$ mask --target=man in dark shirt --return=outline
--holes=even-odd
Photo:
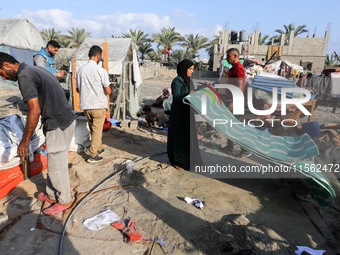
[[[224,71],[221,77],[221,81],[224,78],[228,77],[227,84],[231,84],[237,86],[244,94],[245,88],[245,70],[243,66],[240,62],[239,59],[239,54],[240,56],[239,50],[235,48],[232,48],[227,50],[227,59],[228,63],[232,65],[232,67],[229,71],[229,75]],[[226,92],[226,99],[228,103],[229,101],[228,108],[231,112],[233,109],[233,98],[231,93],[229,89]],[[238,158],[242,158],[249,157],[252,153],[242,148],[241,147],[241,151],[236,157]],[[234,148],[234,143],[230,140],[229,139],[226,149],[229,152],[233,152]]]
[[[68,151],[73,134],[75,125],[75,116],[70,105],[68,103],[63,90],[58,81],[50,72],[40,67],[30,66],[24,63],[20,63],[10,55],[0,51],[0,74],[2,79],[6,80],[18,81],[23,100],[27,103],[29,109],[27,116],[26,124],[21,142],[18,146],[17,152],[19,156],[27,156],[31,138],[34,132],[41,115],[44,126],[44,131],[46,138],[47,166],[48,172],[46,188],[46,194],[42,193],[38,194],[37,198],[44,201],[51,203],[52,205],[44,210],[44,214],[51,215],[64,211],[71,206],[72,200],[70,192],[70,188],[68,168]]]

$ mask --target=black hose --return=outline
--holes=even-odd
[[[116,172],[111,174],[101,181],[101,182],[94,186],[92,190],[81,199],[78,202],[72,210],[70,214],[68,216],[65,222],[61,236],[59,247],[59,255],[62,255],[63,242],[67,226],[69,221],[78,207],[81,205],[84,200],[92,194],[96,190],[104,184],[111,179],[124,172],[124,171],[128,169],[125,166],[125,168]],[[165,154],[167,152],[163,152],[153,155],[144,157],[136,161],[133,161],[136,163],[143,160],[153,157]]]

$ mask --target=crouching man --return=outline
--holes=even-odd
[[[55,76],[44,68],[28,65],[24,63],[20,63],[10,55],[0,51],[0,75],[5,80],[18,81],[21,94],[24,102],[26,102],[29,108],[25,127],[22,139],[18,147],[17,152],[19,156],[27,156],[31,138],[41,115],[44,126],[44,133],[46,137],[47,169],[47,174],[46,193],[38,193],[37,199],[48,202],[52,204],[42,212],[47,215],[53,215],[61,212],[69,208],[72,203],[70,188],[68,162],[68,153],[75,126],[75,116],[70,105],[68,103],[63,90]]]

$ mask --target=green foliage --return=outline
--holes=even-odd
[[[325,63],[325,67],[332,67],[339,66],[339,62],[334,53],[333,54],[332,53],[330,57],[329,54],[326,54]]]
[[[171,67],[176,68],[177,68],[177,66],[183,59],[187,59],[192,60],[193,52],[191,49],[182,50],[180,49],[176,49],[178,50],[174,50],[172,54],[169,57],[169,62]]]
[[[171,28],[167,28],[169,29],[163,28],[162,27],[161,33],[153,34],[152,35],[153,40],[156,44],[157,42],[157,47],[162,46],[163,50],[168,51],[169,51],[169,53],[165,54],[165,61],[167,61],[167,56],[170,55],[170,51],[171,49],[172,51],[172,46],[179,43],[179,42],[183,40],[183,37],[179,33],[175,31],[175,27]]]
[[[58,42],[59,42],[61,32],[60,30],[57,31],[53,28],[49,28],[51,29],[44,29],[40,31],[40,33],[43,38],[46,42],[49,42],[50,40],[54,40]]]
[[[208,69],[208,65],[204,65],[204,64],[200,62],[195,62],[194,60],[194,70],[199,71],[207,71]]]
[[[70,46],[71,48],[76,47],[78,48],[83,41],[92,33],[88,32],[85,32],[85,31],[84,27],[83,29],[73,28],[73,26],[71,30],[68,30],[69,36],[67,36],[67,38],[70,42],[71,44]]]
[[[140,58],[142,61],[145,60],[149,53],[153,52],[152,46],[150,42],[145,42],[141,44],[140,45],[138,50],[140,54]]]
[[[188,34],[190,35],[185,35],[184,42],[180,45],[188,49],[191,49],[193,54],[192,58],[199,57],[199,55],[197,54],[199,50],[205,48],[209,46],[208,42],[208,38],[207,38],[198,34],[194,35],[192,34]]]
[[[121,37],[126,38],[132,38],[135,43],[138,47],[142,44],[147,42],[151,42],[151,39],[150,39],[146,37],[150,34],[145,34],[143,30],[132,30],[130,28],[128,33],[122,33],[123,36]]]
[[[266,41],[269,37],[269,35],[264,35],[263,37],[261,33],[259,33],[258,44],[259,45],[265,45]]]
[[[274,31],[280,34],[269,38],[269,42],[266,44],[271,44],[271,41],[273,37],[274,39],[274,44],[278,44],[280,42],[281,34],[284,34],[285,38],[284,43],[285,45],[289,44],[289,39],[291,30],[292,31],[294,31],[294,37],[296,37],[298,35],[308,32],[307,28],[306,30],[306,25],[301,25],[296,28],[295,27],[293,24],[289,24],[287,27],[287,25],[283,25],[285,29],[285,31],[284,31],[280,29],[277,29]]]
[[[71,44],[71,42],[69,38],[67,38],[69,37],[65,35],[61,35],[59,38],[58,42],[61,46],[63,48],[70,48]]]
[[[157,62],[162,60],[162,53],[163,49],[161,48],[157,48],[156,51],[152,51],[147,54],[147,55],[151,61],[155,61]]]

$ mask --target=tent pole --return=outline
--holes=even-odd
[[[129,62],[129,91],[128,89],[129,93],[128,101],[129,103],[129,107],[128,112],[129,110],[130,115],[132,115],[131,106],[131,100],[133,92],[132,85],[132,62]]]
[[[103,42],[103,67],[109,74],[108,67],[108,46],[107,42]],[[106,118],[109,119],[110,117],[110,97],[111,96],[107,95],[107,103],[108,103],[107,107]]]
[[[79,111],[78,94],[76,88],[76,55],[75,53],[72,59],[72,84],[73,102],[73,107],[74,111]]]
[[[125,99],[126,101],[125,96],[125,90],[126,80],[125,82],[126,78],[126,66],[127,68],[126,62],[124,62],[123,67],[123,80],[122,78],[123,82],[122,90],[123,94],[122,100],[123,106],[123,120],[127,119],[126,118],[126,110]]]

